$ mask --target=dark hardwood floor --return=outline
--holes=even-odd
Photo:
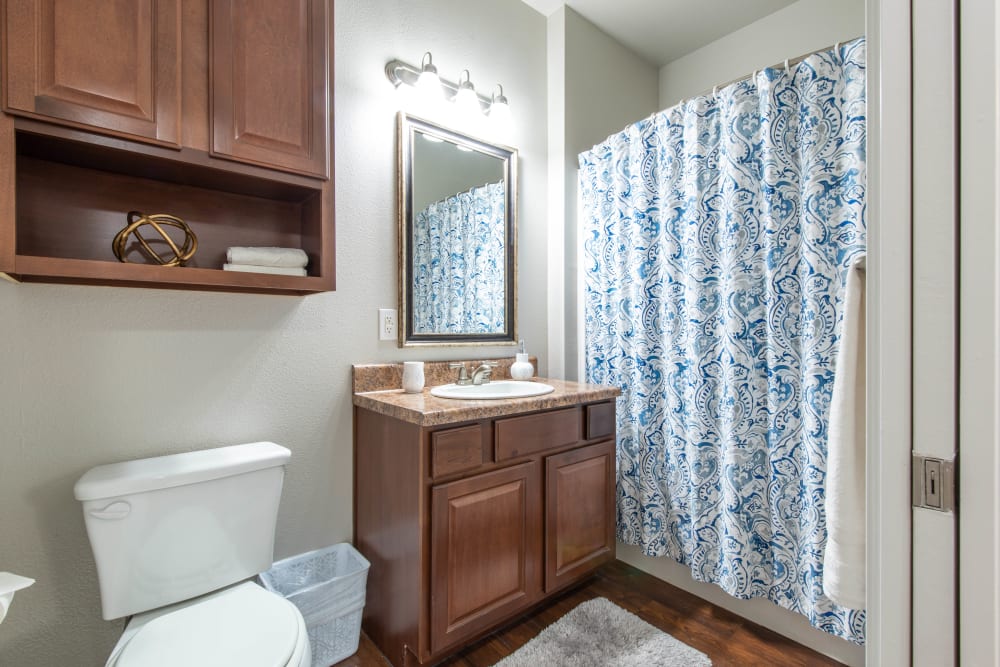
[[[604,597],[678,639],[708,655],[715,667],[776,666],[816,667],[842,664],[619,561],[601,568],[592,579],[560,596],[551,603],[525,616],[516,619],[508,626],[470,646],[440,664],[449,667],[488,667],[516,650],[580,603],[596,597]],[[367,636],[362,635],[358,653],[336,667],[359,667],[384,666],[389,664]]]

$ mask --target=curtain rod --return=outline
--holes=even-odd
[[[798,64],[810,56],[832,49],[842,44],[848,43],[864,37],[864,34],[856,37],[850,38],[810,52],[791,59],[785,60],[770,66],[754,70],[751,73],[712,87],[695,95],[686,98],[682,98],[675,106],[679,106],[684,103],[699,97],[714,93],[719,89],[753,78],[757,73],[766,69],[773,69],[782,68],[787,69]]]

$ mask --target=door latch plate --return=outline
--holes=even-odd
[[[956,493],[955,466],[954,461],[913,454],[912,461],[912,506],[944,512],[951,512],[955,509]]]

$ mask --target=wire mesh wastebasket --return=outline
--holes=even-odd
[[[327,667],[354,654],[358,648],[369,563],[350,543],[340,543],[329,547],[305,553],[274,563],[272,568],[260,575],[263,585],[269,590],[281,595],[297,606],[302,614],[309,634],[313,667]]]

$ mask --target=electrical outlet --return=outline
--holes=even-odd
[[[396,340],[397,336],[397,311],[394,309],[379,309],[379,316],[378,320],[379,328],[379,340]]]

